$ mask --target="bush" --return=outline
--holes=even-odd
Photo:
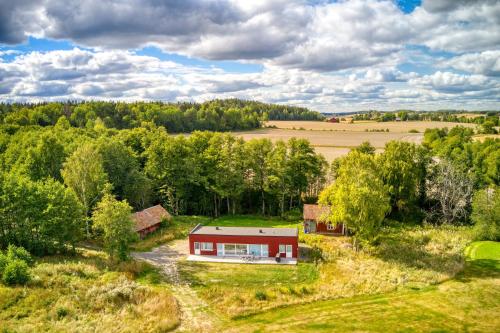
[[[18,259],[25,262],[28,266],[33,266],[34,261],[31,255],[27,250],[22,247],[18,247],[14,245],[10,244],[8,247],[7,252],[7,256],[9,260],[13,260]]]
[[[69,312],[66,308],[62,307],[61,307],[56,310],[56,314],[58,319],[61,319],[65,317],[69,314]]]
[[[31,277],[29,272],[29,268],[26,262],[19,259],[9,259],[4,269],[2,277],[2,281],[7,285],[13,285],[18,284],[23,285],[29,282]]]
[[[268,299],[266,298],[268,298],[266,293],[261,291],[257,291],[256,293],[255,291],[255,298],[258,300],[263,301]]]

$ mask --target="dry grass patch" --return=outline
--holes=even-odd
[[[34,280],[26,287],[8,287],[0,286],[0,328],[7,332],[164,332],[175,328],[179,323],[179,311],[175,300],[167,287],[153,278],[158,273],[148,265],[141,263],[129,263],[117,265],[108,262],[98,253],[85,252],[75,257],[52,257],[41,260],[33,269]]]

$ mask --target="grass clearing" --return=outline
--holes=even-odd
[[[307,304],[278,308],[268,311],[235,319],[228,323],[227,332],[273,332],[277,331],[310,332],[344,332],[351,331],[374,332],[390,332],[396,330],[403,332],[495,332],[500,330],[500,320],[497,315],[500,310],[500,270],[497,259],[500,243],[488,244],[481,242],[471,244],[475,252],[468,249],[465,253],[471,253],[463,271],[454,278],[441,284],[428,286],[420,290],[408,290],[372,295],[363,295],[342,299],[314,302]],[[489,260],[491,265],[484,265],[484,260]]]
[[[171,222],[152,233],[148,235],[143,239],[138,241],[131,245],[131,250],[142,252],[149,251],[156,247],[173,240],[178,239],[186,238],[192,228],[193,228],[199,223],[205,224],[209,223],[212,219],[208,217],[198,216],[174,216]]]
[[[141,331],[150,332],[171,330],[179,324],[180,316],[176,301],[171,294],[167,285],[163,283],[158,272],[147,264],[135,262],[117,264],[109,263],[104,253],[95,251],[82,250],[75,257],[63,256],[47,257],[40,259],[32,270],[33,279],[29,285],[24,287],[12,287],[0,286],[0,331],[5,332],[134,332]]]
[[[471,229],[466,227],[425,227],[389,227],[384,230],[378,246],[369,251],[358,252],[352,251],[349,237],[335,237],[320,235],[307,235],[300,233],[300,241],[305,243],[316,252],[320,252],[323,260],[319,262],[299,262],[298,266],[251,265],[216,263],[180,262],[180,272],[199,294],[215,311],[228,320],[294,304],[399,291],[420,290],[452,278],[464,268],[463,250],[472,237]],[[209,222],[214,225],[233,226],[297,226],[296,223],[277,220],[269,220],[256,217],[226,217]]]

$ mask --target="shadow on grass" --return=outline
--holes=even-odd
[[[476,278],[484,279],[495,278],[500,278],[500,261],[496,260],[488,259],[477,259],[475,260],[468,260],[466,261],[464,270],[455,277],[456,280],[463,282],[469,282]]]
[[[201,286],[206,286],[206,284],[198,277],[196,275],[197,272],[208,269],[204,263],[192,261],[180,261],[177,263],[178,267],[178,271],[180,276],[182,280],[188,282],[192,286],[196,287]]]
[[[394,262],[405,266],[411,268],[430,270],[440,273],[455,273],[457,266],[461,266],[465,260],[461,253],[454,254],[446,253],[432,253],[424,247],[431,241],[430,237],[425,237],[418,238],[400,234],[387,236],[382,240],[374,254],[377,257],[388,262]]]

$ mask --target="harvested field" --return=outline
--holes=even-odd
[[[329,163],[336,158],[344,155],[348,153],[350,149],[359,145],[364,141],[368,141],[381,152],[386,143],[392,140],[399,140],[417,143],[421,142],[423,137],[423,133],[402,133],[380,132],[365,132],[343,131],[292,130],[288,129],[283,129],[265,128],[265,129],[243,132],[235,132],[234,134],[248,140],[255,138],[268,138],[273,141],[282,140],[286,141],[294,137],[308,139],[315,148],[317,152],[322,153]]]
[[[323,131],[339,131],[362,132],[373,130],[384,130],[389,129],[389,133],[407,133],[413,130],[423,133],[428,128],[440,128],[460,126],[475,128],[476,124],[464,123],[429,121],[416,121],[394,122],[361,121],[350,124],[345,122],[339,123],[332,123],[317,121],[267,121],[264,126],[274,126],[281,129],[299,129]]]

